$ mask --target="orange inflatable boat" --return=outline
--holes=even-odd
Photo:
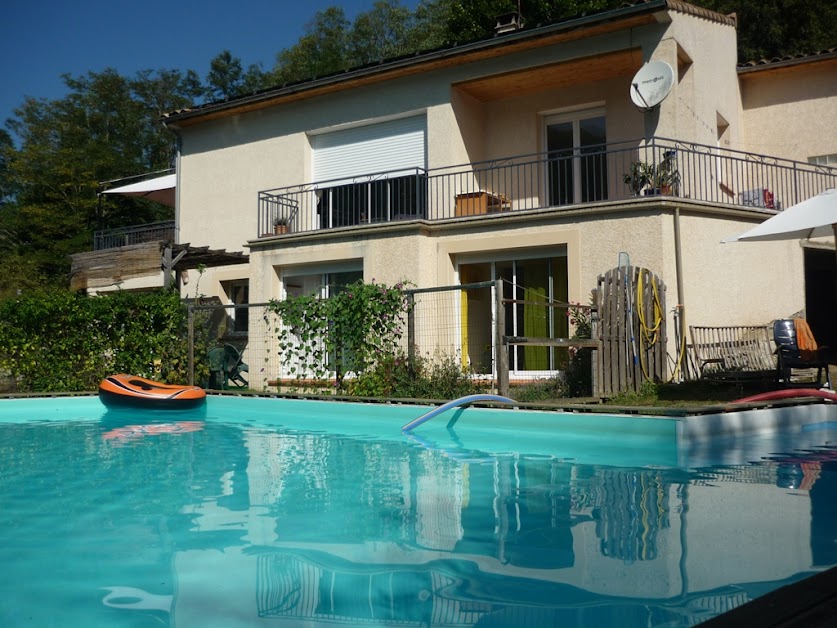
[[[192,408],[198,407],[205,402],[206,394],[204,390],[196,386],[171,385],[127,374],[115,374],[107,377],[99,383],[99,397],[106,406],[126,406],[167,409]]]

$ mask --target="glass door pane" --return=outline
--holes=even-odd
[[[581,191],[580,202],[593,202],[607,199],[607,179],[606,140],[605,117],[596,117],[579,120],[580,164],[580,175]]]
[[[516,279],[521,293],[518,298],[524,302],[518,306],[520,335],[532,338],[549,338],[553,336],[551,326],[548,303],[550,295],[550,265],[548,259],[537,259],[516,262]],[[548,370],[550,366],[548,356],[548,348],[544,346],[527,346],[523,345],[522,364],[518,364],[521,370]]]
[[[546,136],[548,168],[548,201],[550,205],[560,205],[607,200],[606,120],[604,116],[592,116],[570,120],[547,123]]]
[[[505,300],[515,300],[519,298],[515,290],[514,265],[512,261],[501,261],[495,263],[495,277],[502,280],[502,298]],[[504,335],[511,336],[519,335],[516,331],[516,309],[514,303],[504,303],[504,312],[505,326],[503,331]],[[518,358],[522,354],[520,345],[511,345],[509,348],[509,367],[511,371],[517,371]]]
[[[572,158],[574,146],[574,131],[572,122],[555,123],[547,126],[548,192],[549,205],[561,205],[573,203],[574,195],[574,183]]]

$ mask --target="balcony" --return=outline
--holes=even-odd
[[[324,181],[262,191],[259,195],[257,234],[260,238],[344,227],[418,219],[434,221],[472,216],[507,215],[512,212],[659,196],[678,197],[735,207],[781,210],[837,184],[837,168],[659,138],[647,142],[637,141],[587,146],[567,151],[525,155],[435,169],[376,173],[352,179]]]
[[[94,235],[93,251],[97,251],[144,243],[164,241],[173,242],[175,233],[175,221],[162,221],[155,223],[96,231]]]

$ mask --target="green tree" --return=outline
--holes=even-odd
[[[696,0],[695,4],[723,14],[736,13],[738,21],[738,55],[741,62],[823,50],[837,45],[837,4],[832,0]]]
[[[423,0],[413,12],[396,0],[377,0],[369,11],[359,14],[353,23],[349,23],[342,8],[335,6],[318,12],[297,43],[279,53],[272,75],[276,83],[285,84],[337,73],[346,69],[417,52],[487,38],[493,35],[497,16],[518,10],[517,0]],[[520,7],[526,24],[538,24],[617,7],[621,4],[621,0],[524,0]]]
[[[224,100],[238,95],[243,79],[243,71],[240,59],[232,56],[229,50],[224,50],[210,61],[210,69],[206,79],[206,87],[207,95],[213,100]]]
[[[211,60],[209,72],[206,77],[205,96],[210,100],[225,100],[261,89],[266,86],[267,77],[258,65],[251,64],[245,72],[239,58],[233,57],[229,50],[224,50]]]
[[[10,172],[9,161],[14,149],[14,144],[10,133],[4,129],[0,129],[0,210],[4,204],[12,199],[14,194],[13,189],[13,178]]]
[[[434,46],[461,44],[491,37],[494,33],[498,16],[520,11],[524,24],[530,26],[554,22],[619,7],[624,3],[619,0],[523,0],[519,3],[515,0],[436,0],[420,4],[416,12],[417,23],[420,29],[427,33],[426,41]]]
[[[416,40],[416,29],[415,17],[408,7],[401,6],[397,0],[378,0],[371,10],[358,15],[348,35],[348,53],[351,64],[359,66],[389,58],[397,57],[420,49],[421,42]]]
[[[280,84],[291,83],[334,73],[348,68],[350,64],[348,52],[349,48],[348,41],[349,23],[342,8],[337,6],[332,6],[322,11],[318,11],[314,19],[306,28],[305,33],[295,45],[279,53],[273,73],[275,81]]]
[[[0,230],[4,230],[20,259],[29,263],[31,275],[60,281],[67,279],[70,254],[90,249],[93,230],[170,218],[171,209],[141,199],[97,198],[99,182],[169,167],[173,162],[173,135],[159,123],[162,112],[190,105],[203,89],[194,73],[183,74],[178,71],[140,72],[133,78],[124,77],[112,69],[76,77],[63,75],[68,92],[64,98],[54,100],[27,98],[7,124],[17,137],[19,148],[4,146],[2,154],[5,159],[6,175],[14,192],[12,200],[6,203],[0,216]],[[6,272],[10,260],[0,260],[0,276]]]

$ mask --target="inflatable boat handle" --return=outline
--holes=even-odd
[[[490,394],[476,394],[464,396],[448,402],[429,411],[417,418],[402,427],[402,433],[409,433],[416,427],[436,416],[450,409],[480,401],[490,401],[506,403],[515,403],[515,401],[509,398],[503,396]]]

